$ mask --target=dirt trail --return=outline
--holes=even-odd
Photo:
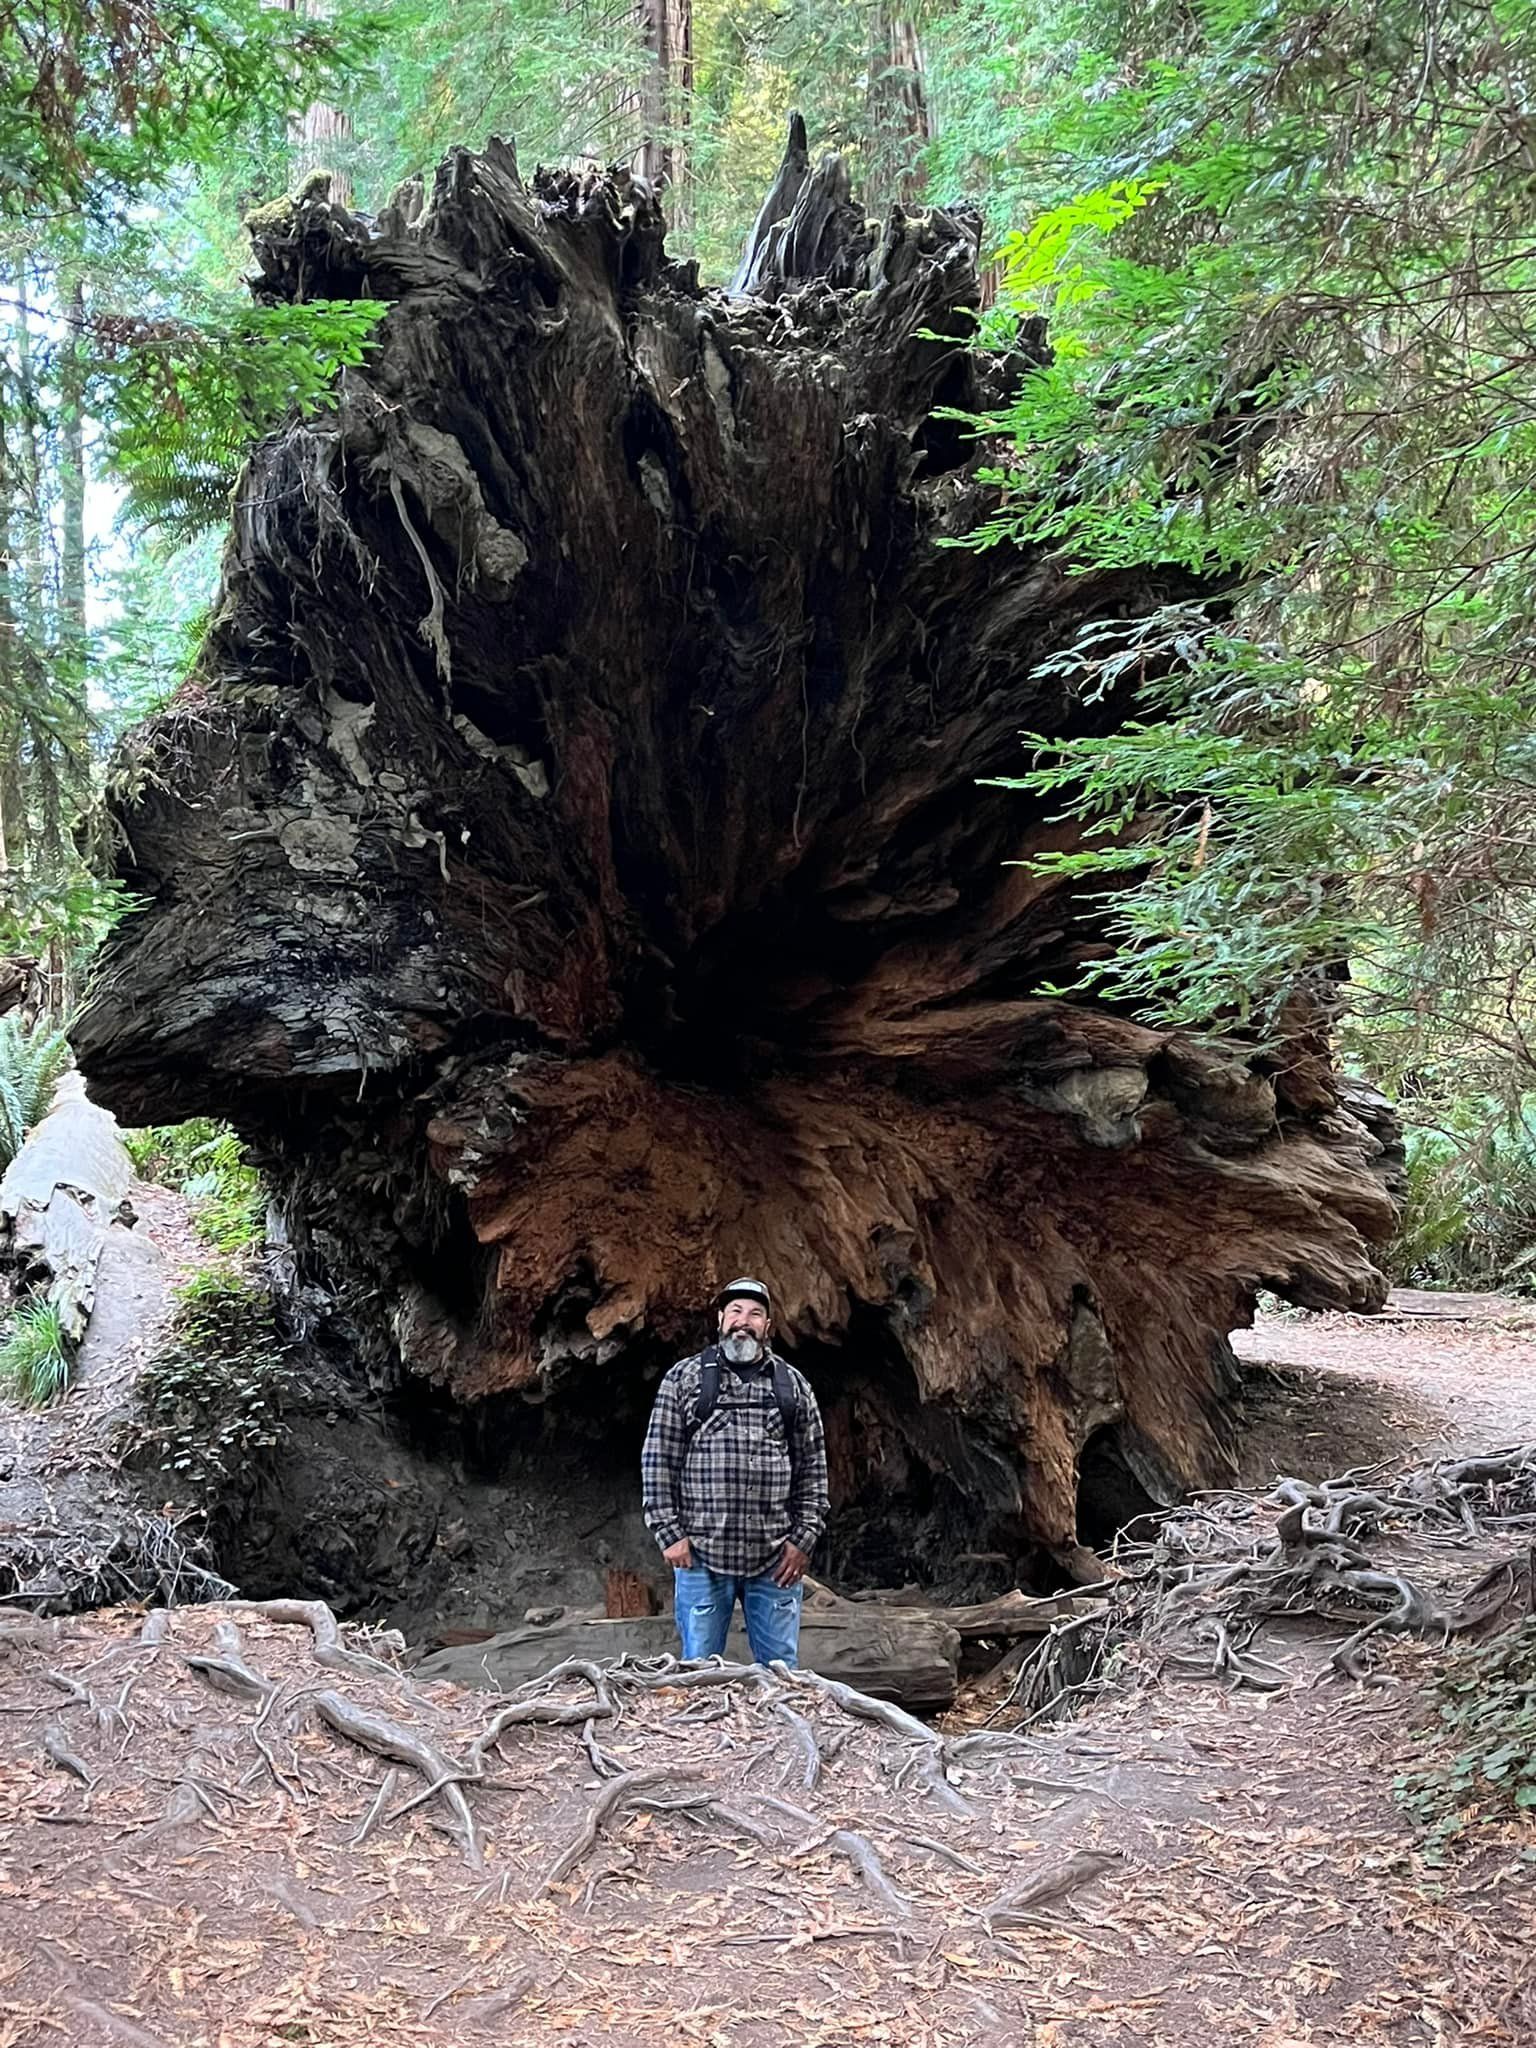
[[[191,1235],[184,1201],[163,1188],[135,1182],[131,1197],[139,1220],[132,1229],[114,1226],[104,1240],[96,1278],[96,1304],[82,1342],[67,1400],[37,1412],[0,1399],[0,1597],[64,1605],[125,1597],[134,1586],[155,1583],[138,1551],[168,1533],[150,1525],[123,1485],[113,1449],[115,1427],[131,1413],[131,1384],[152,1355],[173,1310],[172,1288],[198,1262],[200,1249]]]
[[[183,1657],[219,1648],[219,1609],[180,1609],[164,1647],[140,1647],[136,1615],[77,1616],[48,1631],[0,1617],[0,2047],[308,2048],[663,2048],[833,2048],[874,2041],[906,2048],[1301,2048],[1434,2048],[1451,2041],[1529,2048],[1536,2024],[1536,1830],[1512,1825],[1445,1870],[1427,1869],[1390,1786],[1415,1753],[1421,1681],[1440,1661],[1435,1646],[1400,1641],[1385,1660],[1395,1684],[1367,1688],[1326,1677],[1326,1647],[1304,1626],[1269,1644],[1296,1682],[1278,1693],[1229,1692],[1132,1651],[1124,1686],[1074,1723],[1029,1731],[1029,1747],[952,1772],[972,1813],[951,1812],[908,1773],[911,1745],[814,1699],[796,1699],[826,1758],[819,1785],[802,1784],[800,1736],[747,1688],[645,1691],[593,1726],[515,1728],[474,1803],[485,1839],[485,1870],[470,1870],[437,1799],[404,1810],[421,1781],[399,1765],[386,1817],[356,1842],[384,1779],[384,1761],[312,1723],[282,1737],[281,1721],[324,1686],[422,1730],[460,1759],[497,1704],[485,1697],[316,1668],[305,1629],[237,1614],[247,1657],[284,1688],[266,1729],[287,1783],[279,1790],[258,1753],[255,1703],[215,1693]],[[1256,1458],[1337,1470],[1366,1441],[1404,1463],[1421,1447],[1531,1436],[1521,1379],[1536,1350],[1522,1332],[1377,1328],[1329,1318],[1266,1324],[1242,1345],[1253,1364]],[[661,1811],[620,1816],[559,1885],[545,1886],[552,1862],[581,1826],[608,1767],[698,1772],[738,1818]],[[1491,1548],[1434,1540],[1415,1552],[1415,1569],[1450,1597],[1477,1576]],[[882,1903],[860,1877],[838,1829],[866,1837],[908,1910]],[[988,1924],[986,1908],[1022,1886],[1075,1870],[1087,1881]],[[80,1758],[90,1785],[46,1757],[48,1731]],[[786,1820],[760,1794],[790,1800],[805,1817]],[[591,1703],[583,1681],[570,1679],[559,1697]]]
[[[1338,1314],[1261,1314],[1253,1330],[1234,1333],[1232,1345],[1245,1369],[1248,1409],[1243,1447],[1243,1484],[1260,1486],[1281,1470],[1307,1479],[1382,1462],[1395,1466],[1420,1458],[1484,1451],[1536,1439],[1536,1302],[1488,1296],[1453,1298],[1479,1309],[1465,1320],[1435,1320],[1422,1315],[1369,1317]]]

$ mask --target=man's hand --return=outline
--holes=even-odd
[[[663,1550],[664,1560],[675,1569],[690,1569],[693,1565],[693,1556],[690,1539],[685,1537]]]
[[[773,1572],[773,1582],[780,1587],[789,1588],[800,1584],[810,1563],[810,1557],[791,1542],[785,1541],[780,1561]]]

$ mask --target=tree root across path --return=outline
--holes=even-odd
[[[910,1917],[913,1905],[887,1878],[881,1854],[867,1834],[810,1812],[743,1778],[730,1796],[700,1768],[679,1759],[632,1769],[597,1747],[594,1725],[633,1722],[642,1701],[681,1700],[706,1689],[727,1696],[706,1723],[693,1708],[661,1715],[659,1726],[692,1743],[721,1718],[748,1725],[754,1744],[749,1769],[767,1759],[804,1792],[824,1784],[829,1761],[853,1737],[873,1747],[895,1808],[910,1801],[970,1820],[976,1809],[948,1780],[951,1767],[994,1779],[1010,1799],[1014,1784],[999,1767],[1028,1753],[1016,1737],[972,1733],[951,1740],[895,1705],[809,1673],[716,1661],[690,1666],[670,1657],[600,1666],[581,1660],[559,1665],[499,1707],[471,1734],[462,1727],[462,1696],[446,1686],[421,1691],[402,1669],[347,1645],[334,1615],[318,1601],[267,1601],[150,1615],[137,1640],[113,1649],[105,1661],[168,1654],[210,1695],[251,1711],[239,1729],[217,1730],[225,1750],[255,1752],[236,1788],[180,1773],[168,1813],[180,1823],[200,1813],[222,1826],[227,1804],[249,1803],[265,1781],[283,1798],[314,1806],[325,1798],[319,1775],[351,1776],[315,1748],[321,1730],[389,1766],[378,1783],[362,1780],[366,1796],[348,1839],[357,1847],[437,1800],[469,1868],[484,1868],[484,1849],[470,1797],[512,1787],[492,1774],[512,1740],[569,1731],[601,1782],[580,1826],[546,1870],[537,1889],[555,1893],[608,1833],[638,1813],[721,1831],[799,1859],[829,1850],[854,1870],[866,1891],[897,1917]],[[49,1667],[42,1677],[102,1733],[130,1726],[121,1709],[132,1678],[111,1708],[81,1679]],[[42,1731],[42,1752],[87,1787],[96,1781],[56,1718]],[[980,1871],[958,1848],[909,1829],[891,1838],[965,1873]],[[267,1626],[267,1649],[282,1643],[286,1668],[281,1677],[253,1657],[237,1619]],[[15,1639],[44,1652],[55,1646],[54,1630],[29,1621]],[[416,1773],[421,1789],[392,1808],[400,1767]],[[197,1649],[177,1647],[191,1628],[203,1639]],[[356,1691],[387,1697],[389,1710]]]
[[[1302,1681],[1304,1675],[1254,1643],[1263,1631],[1277,1638],[1286,1624],[1304,1617],[1337,1634],[1324,1671],[1364,1684],[1385,1682],[1372,1665],[1372,1647],[1379,1637],[1404,1634],[1443,1638],[1487,1627],[1529,1599],[1532,1580],[1530,1531],[1536,1524],[1536,1442],[1481,1457],[1439,1460],[1395,1477],[1357,1471],[1316,1484],[1282,1476],[1268,1493],[1212,1492],[1163,1515],[1152,1540],[1117,1545],[1112,1576],[1096,1588],[1102,1608],[1063,1622],[1020,1656],[1011,1683],[991,1718],[1024,1727],[1061,1712],[1105,1683],[1112,1649],[1137,1642],[1164,1676],[1195,1675],[1272,1693]],[[1429,1581],[1450,1559],[1517,1533],[1525,1548],[1492,1564],[1473,1585],[1451,1598]]]

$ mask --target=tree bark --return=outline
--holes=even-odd
[[[1368,1250],[1391,1231],[1382,1139],[1346,1110],[1312,1051],[1300,1096],[1285,1064],[1217,1051],[1053,992],[1104,945],[1090,902],[1020,862],[1071,840],[1046,810],[976,780],[1017,766],[1021,731],[1103,731],[1135,711],[1131,686],[1085,704],[1047,663],[1085,626],[1193,594],[1182,571],[1079,574],[1039,550],[951,548],[988,507],[975,447],[932,411],[996,398],[995,371],[959,346],[976,293],[976,222],[936,210],[869,229],[835,162],[812,174],[802,132],[745,298],[709,294],[667,257],[655,193],[625,175],[540,174],[528,191],[506,145],[448,157],[431,197],[367,221],[312,196],[264,229],[256,253],[264,294],[381,297],[392,307],[367,368],[347,375],[335,415],[296,423],[258,450],[239,493],[221,603],[192,696],[136,739],[141,770],[120,802],[124,878],[142,905],[119,929],[75,1040],[95,1094],[127,1120],[225,1114],[261,1149],[312,1273],[324,1268],[374,1380],[476,1405],[504,1395],[638,1430],[660,1367],[702,1338],[712,1288],[745,1269],[774,1287],[780,1336],[822,1393],[839,1512],[831,1549],[847,1575],[890,1584],[963,1549],[1076,1556],[1080,1456],[1145,1501],[1228,1474],[1233,1374],[1226,1338],[1264,1285],[1306,1304],[1373,1309],[1386,1291]]]
[[[882,4],[874,13],[866,105],[866,136],[864,148],[870,199],[880,208],[896,203],[911,207],[919,201],[924,181],[921,159],[932,133],[920,39],[915,21],[903,10]]]
[[[23,727],[21,708],[24,685],[24,645],[17,602],[14,545],[15,482],[9,415],[11,407],[11,367],[8,348],[0,351],[0,877],[7,876],[24,851],[27,834],[21,765]]]
[[[690,170],[687,143],[693,79],[693,0],[639,0],[635,21],[651,61],[637,97],[643,136],[634,160],[636,172],[660,192],[665,191],[670,225],[675,230],[685,226],[690,214]]]
[[[336,144],[348,145],[354,133],[351,114],[324,101],[312,101],[291,124],[295,184],[325,173],[330,178],[329,197],[337,205],[349,207],[354,198],[352,175],[337,162]],[[327,19],[332,11],[331,0],[274,0],[281,10],[313,20]]]
[[[79,698],[82,734],[85,726],[85,685],[87,646],[87,589],[85,506],[87,476],[85,447],[83,331],[85,315],[83,286],[76,280],[61,280],[60,291],[69,325],[69,337],[60,357],[60,538],[59,629],[60,665],[71,695]]]

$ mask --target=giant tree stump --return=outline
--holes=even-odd
[[[977,780],[1018,766],[1020,730],[1104,731],[1133,711],[1131,688],[1085,702],[1045,663],[1090,622],[1134,616],[1192,588],[1182,572],[1076,575],[1041,551],[948,549],[988,507],[972,443],[933,408],[983,403],[1018,366],[985,367],[960,346],[977,294],[975,221],[939,210],[867,224],[835,159],[812,172],[799,130],[749,256],[750,297],[707,291],[667,256],[656,198],[624,173],[520,177],[509,146],[457,153],[373,221],[311,194],[258,217],[259,295],[387,300],[378,352],[344,380],[337,408],[264,442],[239,487],[216,622],[188,689],[135,743],[140,770],[119,802],[123,878],[144,904],[118,931],[76,1041],[94,1091],[127,1118],[210,1112],[232,1118],[273,1174],[303,1256],[339,1290],[349,1337],[380,1384],[427,1379],[460,1405],[510,1392],[637,1429],[659,1366],[701,1337],[700,1307],[718,1281],[749,1269],[774,1286],[781,1335],[825,1396],[838,1501],[862,1508],[868,1537],[842,1545],[851,1575],[902,1576],[957,1548],[1073,1551],[1080,1456],[1143,1502],[1227,1471],[1231,1330],[1261,1284],[1308,1305],[1374,1308],[1384,1291],[1368,1250],[1392,1225],[1374,1136],[1342,1104],[1316,1033],[1278,1062],[1215,1054],[1100,1007],[1049,997],[1104,940],[1072,886],[1017,863],[1067,837],[1036,805]]]

